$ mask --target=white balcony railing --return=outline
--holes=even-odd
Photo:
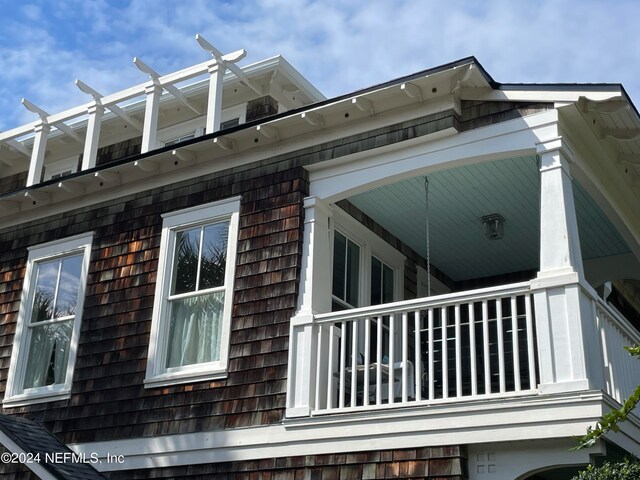
[[[537,385],[534,320],[529,283],[520,284],[317,315],[313,326],[317,341],[317,355],[315,381],[310,386],[315,392],[314,413],[381,408],[419,403],[432,403],[486,397],[495,397],[535,392]]]
[[[617,311],[597,297],[593,297],[592,301],[596,317],[596,322],[600,337],[603,358],[604,378],[603,390],[613,398],[621,403],[632,393],[640,381],[640,362],[635,358],[629,355],[623,347],[640,345],[640,335]]]

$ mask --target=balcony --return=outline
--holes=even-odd
[[[318,315],[314,329],[318,345],[314,391],[315,397],[315,414],[395,407],[413,404],[429,404],[531,394],[537,392],[536,357],[534,318],[529,284],[523,283],[503,287],[486,289]]]
[[[632,392],[638,382],[636,360],[624,352],[624,346],[640,343],[640,334],[619,312],[601,299],[590,286],[578,283],[544,286],[537,279],[533,281],[316,315],[312,322],[294,325],[292,339],[304,341],[306,331],[310,335],[312,348],[293,360],[302,360],[310,369],[309,382],[297,385],[309,387],[310,416],[387,410],[505,399],[530,396],[541,399],[574,392],[599,390],[618,403]],[[567,299],[558,297],[559,288],[569,298],[577,291],[583,307],[574,339],[561,325],[550,325],[548,311]],[[579,352],[584,353],[585,370],[582,376],[574,363]],[[583,336],[580,351],[570,346],[580,335],[580,329]],[[300,352],[301,344],[295,344],[292,350]],[[301,365],[291,365],[294,371]]]
[[[424,442],[484,443],[490,431],[492,442],[532,439],[566,438],[580,435],[606,411],[617,406],[638,385],[637,362],[622,347],[640,342],[635,308],[623,309],[602,288],[606,281],[618,279],[635,293],[638,264],[628,243],[584,186],[567,175],[568,170],[549,166],[566,162],[551,143],[539,148],[540,157],[517,157],[459,165],[410,176],[402,171],[397,180],[389,177],[389,161],[374,183],[361,169],[348,178],[343,171],[313,171],[311,193],[306,203],[303,275],[298,311],[291,321],[287,414],[291,428],[344,427],[349,435],[367,438],[373,430],[391,436],[417,435]],[[503,236],[492,237],[483,227],[489,214],[505,219]],[[337,174],[342,175],[344,193],[337,193]]]

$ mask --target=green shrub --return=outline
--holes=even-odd
[[[602,466],[598,467],[590,465],[571,480],[640,480],[640,460],[636,458],[632,459],[627,458],[623,461],[615,463],[605,462]]]

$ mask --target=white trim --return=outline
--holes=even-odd
[[[440,138],[421,137],[411,140],[342,158],[337,162],[323,162],[305,167],[310,173],[310,196],[316,196],[328,202],[334,202],[372,189],[408,178],[452,167],[506,158],[535,154],[536,145],[545,139],[557,137],[558,112],[553,110],[543,112]]]
[[[75,173],[78,168],[78,164],[80,155],[78,154],[53,162],[44,165],[45,172],[44,181],[51,180],[53,175],[61,174],[67,172],[71,173]]]
[[[42,480],[57,480],[60,478],[52,474],[37,461],[33,461],[31,462],[27,462],[23,464],[38,476]],[[0,442],[9,452],[19,454],[27,454],[27,452],[16,443],[7,435],[4,432],[0,431]],[[8,463],[7,461],[2,463]]]
[[[29,247],[29,255],[22,292],[7,382],[7,386],[2,405],[7,408],[59,400],[69,398],[73,379],[73,375],[80,332],[93,233],[85,233],[35,246]],[[42,387],[23,389],[24,376],[28,358],[28,345],[30,338],[29,330],[26,325],[30,317],[33,300],[33,284],[36,271],[34,266],[39,263],[53,259],[79,253],[83,255],[79,284],[76,311],[73,322],[72,333],[69,345],[69,355],[64,383]]]
[[[194,138],[199,137],[205,134],[206,115],[203,115],[198,117],[166,127],[158,130],[157,134],[156,147],[159,148],[165,146],[170,142],[192,134]],[[221,123],[237,118],[240,124],[246,123],[246,102],[223,109],[221,113]]]
[[[320,258],[311,260],[320,264],[326,263],[332,267],[333,263],[333,247],[335,230],[355,243],[360,247],[359,296],[359,307],[370,305],[371,287],[370,283],[371,267],[371,257],[374,256],[393,269],[394,275],[394,301],[403,301],[405,256],[380,237],[338,206],[332,205],[333,219],[330,231],[331,256],[329,260]],[[330,278],[333,278],[332,270]]]
[[[411,119],[421,109],[412,108],[395,111],[387,115],[368,117],[366,121],[345,124],[327,129],[282,140],[265,149],[257,149],[245,150],[233,155],[216,157],[215,161],[201,161],[187,168],[173,169],[159,175],[145,176],[128,175],[133,169],[133,164],[129,165],[130,169],[127,174],[121,176],[121,184],[109,185],[107,189],[88,187],[87,194],[79,198],[64,199],[52,205],[33,208],[22,206],[20,211],[10,216],[0,217],[0,224],[6,227],[65,212],[71,209],[93,205],[143,191],[210,174],[234,167],[238,167],[300,150],[310,146],[324,143],[348,136],[358,134]],[[322,167],[328,163],[357,163],[370,158],[386,157],[388,161],[409,160],[414,154],[413,149],[417,148],[421,150],[435,142],[440,150],[468,144],[471,135],[480,130],[485,138],[490,139],[495,135],[503,135],[506,123],[510,130],[521,131],[522,127],[518,120],[510,121],[459,134],[446,139],[433,140],[439,136],[435,134],[424,136],[376,149],[376,155],[369,150],[318,164]],[[286,116],[276,121],[267,122],[272,126],[277,126],[284,122],[291,121],[291,117]],[[93,175],[77,177],[74,181],[88,181]],[[1,202],[21,200],[11,196]],[[316,168],[312,165],[305,168],[311,171]],[[120,169],[128,166],[123,164]]]
[[[520,441],[524,438],[531,439],[567,438],[582,434],[606,409],[606,399],[601,392],[588,391],[581,394],[533,396],[443,404],[372,412],[316,417],[304,420],[288,421],[285,424],[155,437],[69,445],[71,449],[79,453],[97,453],[101,459],[108,454],[125,455],[124,464],[102,464],[97,467],[102,471],[108,471],[260,459],[344,452],[468,444],[484,444],[489,437],[494,442]]]
[[[224,378],[227,372],[232,308],[239,220],[240,196],[163,214],[163,224],[158,267],[146,377],[144,381],[145,388],[150,388]],[[229,224],[224,289],[224,301],[220,342],[220,357],[219,361],[181,367],[170,371],[164,366],[166,357],[168,320],[166,316],[168,308],[168,302],[176,232],[183,228],[228,220]]]

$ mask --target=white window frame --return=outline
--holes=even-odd
[[[79,155],[73,155],[75,156],[68,157],[64,159],[49,163],[44,166],[45,172],[44,181],[51,180],[54,175],[59,175],[63,176],[74,173],[77,171],[79,160]]]
[[[160,129],[157,133],[157,148],[165,146],[169,143],[191,135],[195,138],[199,137],[205,134],[205,116],[200,116],[189,120]],[[246,121],[246,110],[247,102],[223,109],[221,113],[221,124],[227,121],[239,118],[239,124],[244,124]]]
[[[38,403],[68,399],[70,395],[80,332],[93,233],[83,234],[35,246],[29,248],[29,254],[24,282],[22,291],[17,324],[7,382],[7,387],[3,403],[3,407],[14,407]],[[70,343],[68,360],[64,383],[34,388],[24,389],[23,385],[27,366],[29,345],[31,336],[28,326],[32,312],[36,278],[36,264],[79,253],[83,255],[80,280],[76,310]]]
[[[158,147],[164,146],[168,143],[190,135],[197,137],[202,136],[204,132],[205,117],[202,116],[158,130],[157,135],[157,141]]]
[[[228,368],[229,344],[233,298],[239,220],[240,196],[162,215],[163,225],[151,331],[146,377],[144,381],[145,388],[149,388],[217,379],[226,377]],[[186,228],[229,220],[224,289],[225,296],[222,317],[220,355],[219,361],[176,367],[169,369],[165,368],[168,346],[168,329],[169,325],[168,308],[174,259],[174,251],[177,232]]]
[[[221,113],[221,119],[220,123],[221,125],[226,122],[234,119],[238,117],[239,125],[246,123],[246,118],[247,102],[245,102],[240,104],[230,107],[223,109]]]
[[[358,307],[371,305],[371,287],[370,283],[371,269],[371,257],[375,256],[393,270],[394,290],[394,301],[402,300],[404,289],[404,274],[405,256],[369,229],[338,207],[333,206],[333,220],[330,233],[331,255],[331,278],[333,278],[333,248],[335,231],[337,231],[360,247],[360,259]],[[331,298],[334,299],[332,285],[330,289]]]

